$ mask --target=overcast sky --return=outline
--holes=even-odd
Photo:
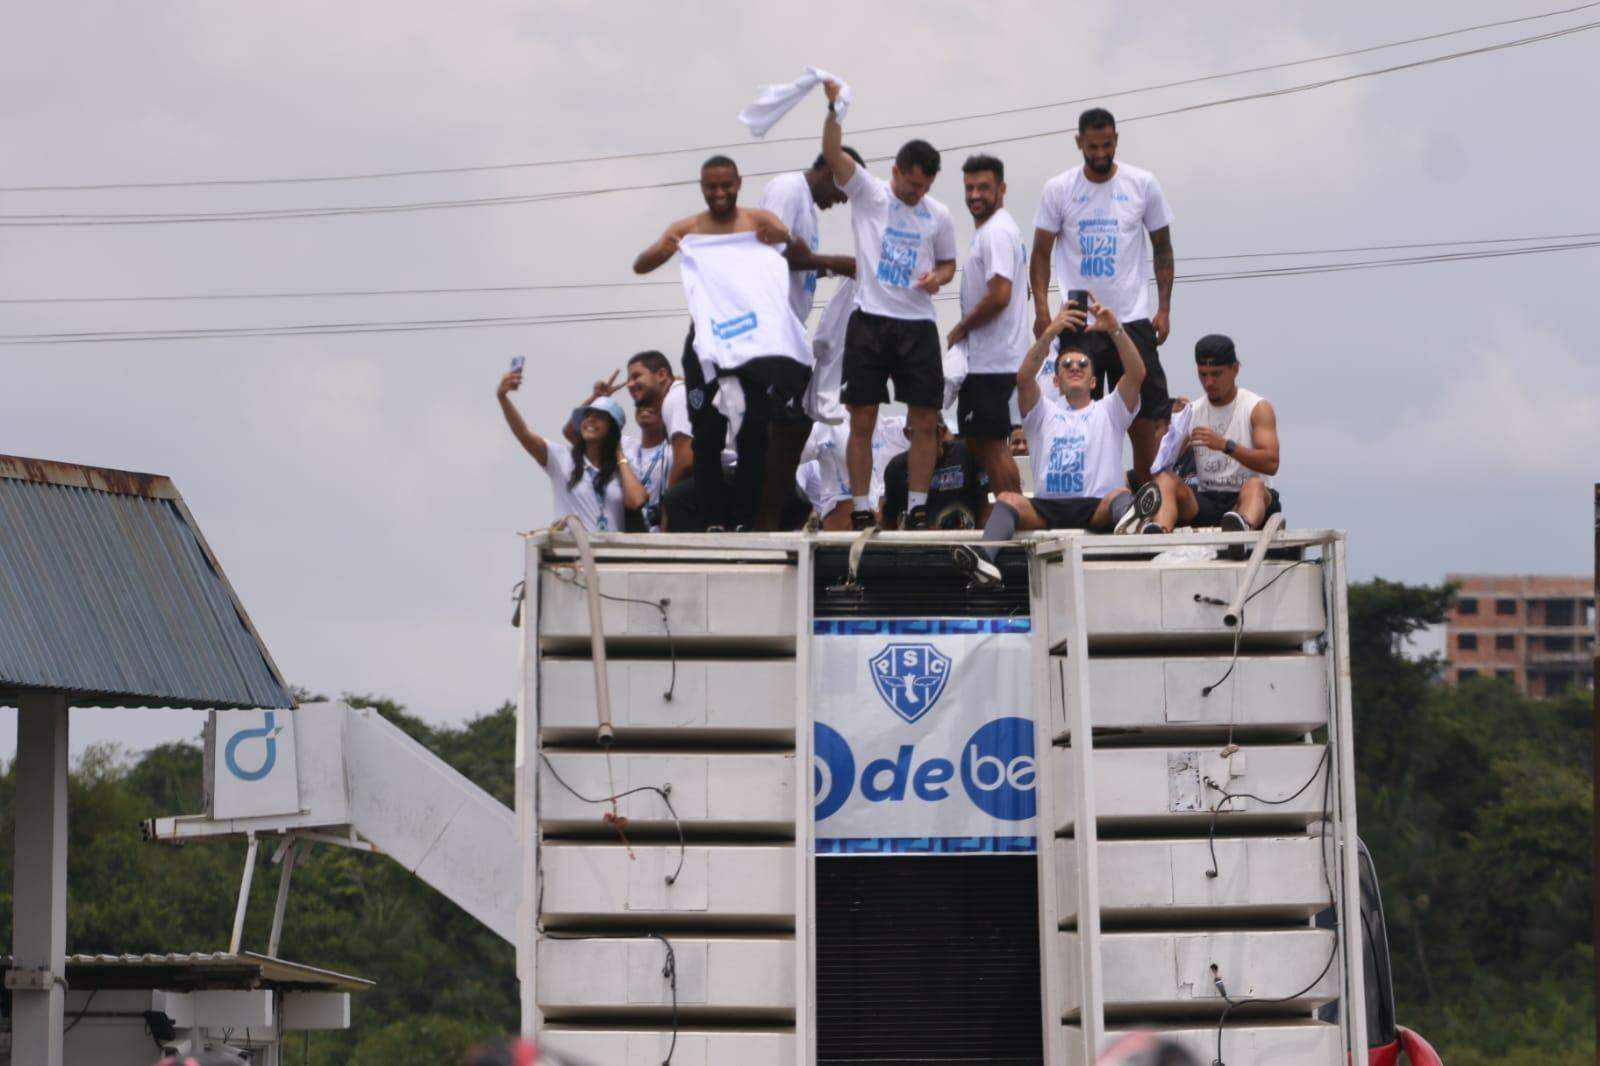
[[[0,186],[321,175],[506,163],[729,143],[746,172],[805,166],[817,145],[749,143],[735,116],[763,82],[790,80],[808,62],[842,75],[855,91],[846,140],[877,156],[919,131],[943,148],[1072,127],[1082,104],[869,135],[853,129],[1043,104],[1330,53],[1546,10],[1556,3],[1138,3],[695,4],[692,23],[678,4],[357,2],[242,5],[92,2],[15,7],[0,46]],[[548,482],[505,432],[492,392],[511,355],[526,352],[532,384],[518,396],[532,426],[552,433],[592,380],[643,347],[678,352],[684,321],[668,320],[384,334],[0,348],[0,452],[165,473],[179,486],[287,678],[317,691],[388,693],[431,721],[459,722],[512,697],[517,675],[509,590],[520,577],[520,532],[550,521]],[[1354,575],[1437,582],[1446,571],[1588,572],[1591,484],[1600,473],[1600,364],[1591,352],[1596,249],[1471,263],[1178,286],[1164,360],[1175,394],[1196,393],[1191,346],[1208,331],[1236,338],[1244,383],[1275,402],[1283,444],[1282,488],[1291,525],[1347,528]],[[1600,85],[1600,31],[1281,97],[1123,124],[1120,158],[1154,171],[1169,197],[1180,274],[1282,261],[1190,262],[1190,257],[1600,231],[1592,190],[1600,155],[1591,120]],[[285,221],[126,227],[0,228],[0,298],[632,282],[631,257],[670,221],[702,206],[692,186],[521,205]],[[0,194],[0,214],[213,211],[491,197],[694,178],[701,152],[606,163],[327,184]],[[182,303],[0,305],[0,333],[364,322],[682,306],[681,289],[658,286],[538,293]],[[1124,117],[1327,78],[1573,25],[1590,11],[1329,62],[1107,100]],[[1068,135],[994,145],[1008,166],[1008,207],[1027,230],[1044,180],[1079,161]],[[77,712],[73,748],[108,738],[135,748],[198,731],[197,712]],[[934,193],[954,210],[962,250],[973,228],[959,196],[962,148],[948,151]],[[773,138],[820,132],[820,94],[776,127]],[[824,217],[824,250],[848,252],[847,207]],[[14,748],[14,712],[0,711],[0,756]]]

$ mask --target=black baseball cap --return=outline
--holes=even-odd
[[[1195,359],[1198,365],[1230,365],[1237,362],[1235,347],[1232,339],[1223,334],[1210,334],[1201,338],[1195,345]]]

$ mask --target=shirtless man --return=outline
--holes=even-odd
[[[792,360],[782,358],[758,359],[739,369],[749,406],[738,446],[742,457],[730,495],[723,476],[722,453],[727,441],[728,422],[713,405],[717,385],[715,368],[703,366],[696,350],[692,325],[683,348],[684,379],[692,428],[693,473],[700,511],[709,530],[742,524],[774,529],[809,429],[801,407],[810,369]],[[660,237],[637,256],[632,267],[637,274],[648,274],[668,262],[678,251],[681,240],[688,235],[722,235],[753,232],[762,243],[789,246],[790,256],[808,257],[811,251],[770,210],[740,207],[737,201],[742,182],[735,161],[717,154],[701,164],[700,187],[707,210],[671,223]]]

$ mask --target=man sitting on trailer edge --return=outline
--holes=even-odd
[[[1194,448],[1197,479],[1193,488],[1168,469],[1157,476],[1163,499],[1145,533],[1170,532],[1175,524],[1199,527],[1219,527],[1229,533],[1260,529],[1267,518],[1281,509],[1278,492],[1270,487],[1270,479],[1279,469],[1279,441],[1274,407],[1264,397],[1237,385],[1239,365],[1233,340],[1222,334],[1210,334],[1196,342],[1195,359],[1205,398],[1193,404],[1187,441],[1179,443],[1173,454],[1181,454],[1185,442]]]
[[[1138,410],[1145,369],[1143,358],[1112,310],[1091,297],[1090,308],[1095,321],[1085,330],[1086,315],[1077,307],[1067,303],[1031,347],[1017,373],[1017,393],[1036,490],[1032,500],[1016,492],[1000,493],[984,531],[984,542],[1010,540],[1017,529],[1112,529],[1134,505],[1139,516],[1149,516],[1160,504],[1160,489],[1148,481],[1134,498],[1127,489],[1121,441]],[[1111,336],[1124,370],[1114,389],[1098,400],[1090,399],[1096,375],[1084,341],[1090,331]],[[952,552],[956,567],[969,574],[976,589],[994,588],[1002,582],[995,561],[999,548],[959,545]],[[1059,403],[1043,395],[1035,375],[1057,336],[1060,348],[1054,379],[1064,400]]]

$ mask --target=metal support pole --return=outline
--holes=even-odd
[[[13,1062],[41,1066],[63,1066],[63,1011],[65,988],[67,847],[68,709],[65,695],[57,692],[31,692],[20,695],[17,731],[15,864],[13,874],[14,922],[13,969],[6,979],[13,996]]]
[[[1283,527],[1284,518],[1281,512],[1269,517],[1258,535],[1237,591],[1223,618],[1224,624],[1234,629],[1240,625],[1244,604],[1257,577],[1270,542]]]
[[[268,942],[267,955],[277,958],[282,933],[293,870],[296,863],[298,852],[298,841],[291,836],[280,854],[282,867],[273,920]]]
[[[258,839],[253,831],[247,834],[247,849],[229,951],[230,955],[236,955],[240,952],[248,902],[258,850]]]
[[[1592,796],[1600,798],[1600,640],[1596,640],[1591,683],[1593,703],[1592,721],[1593,745],[1592,770],[1595,776]],[[1600,944],[1600,803],[1592,803],[1593,830],[1592,835],[1593,850],[1591,874],[1592,893],[1593,943]],[[1600,482],[1594,485],[1595,521],[1595,580],[1597,617],[1600,617]],[[1595,953],[1595,994],[1600,998],[1600,953]],[[1596,1047],[1600,1047],[1600,1012],[1597,1012],[1595,1024]]]

